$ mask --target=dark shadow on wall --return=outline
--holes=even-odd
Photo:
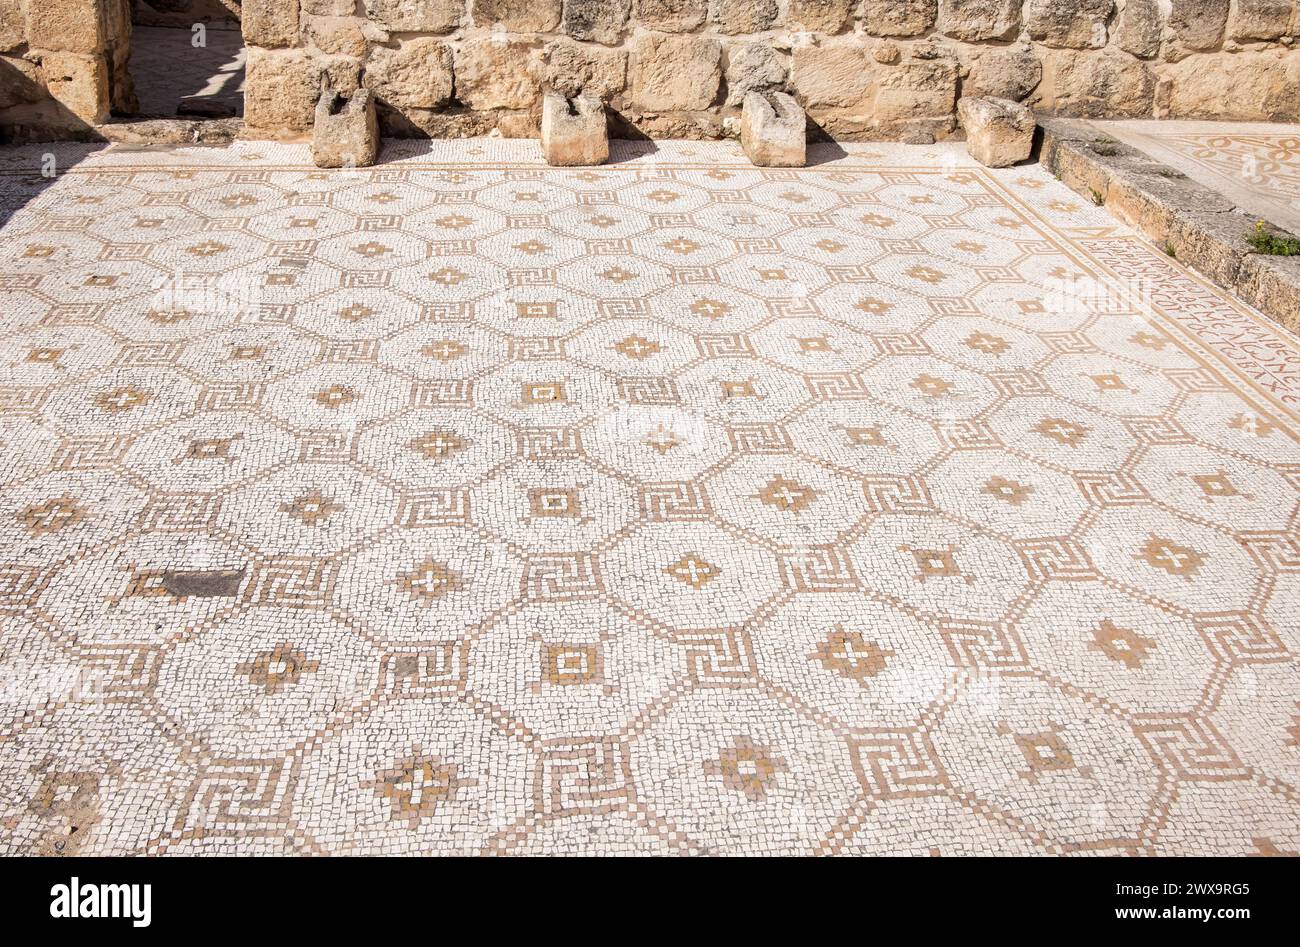
[[[132,29],[131,52],[128,68],[133,79],[138,108],[133,118],[230,118],[243,116],[246,69],[244,42],[240,30],[211,27],[182,28],[136,26]]]

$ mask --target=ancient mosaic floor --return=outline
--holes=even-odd
[[[1093,123],[1104,133],[1138,148],[1234,201],[1242,210],[1300,234],[1300,125],[1182,121],[1114,121]]]
[[[412,143],[371,171],[318,174],[295,146],[93,154],[45,182],[30,151],[0,151],[0,198],[11,215],[0,243],[0,849],[8,853],[1271,853],[1300,851],[1300,347],[1033,167],[988,173],[954,147],[860,146],[805,171],[758,171],[730,144],[622,148],[617,165],[588,171],[543,169],[533,142]]]

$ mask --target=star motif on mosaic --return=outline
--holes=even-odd
[[[449,567],[444,563],[432,560],[425,560],[414,566],[410,571],[398,574],[396,583],[414,599],[427,604],[466,587],[463,575]]]
[[[367,258],[372,259],[378,258],[392,252],[391,248],[372,240],[358,245],[353,248],[355,253]]]
[[[316,672],[319,668],[319,661],[308,658],[305,652],[285,643],[280,643],[273,650],[261,652],[252,659],[237,665],[237,672],[248,678],[251,683],[263,689],[266,694],[273,695],[300,681],[302,675]]]
[[[196,438],[189,442],[181,459],[186,460],[214,460],[229,461],[235,459],[231,454],[231,450],[238,441],[242,439],[242,434],[229,437],[221,438]]]
[[[1109,619],[1105,619],[1097,626],[1088,647],[1103,654],[1108,658],[1130,669],[1138,669],[1157,645],[1155,641],[1140,635],[1130,629],[1118,627]]]
[[[1031,485],[1026,485],[1010,479],[999,476],[993,476],[982,486],[982,492],[1015,507],[1021,506],[1028,498],[1035,488]]]
[[[54,365],[58,363],[60,359],[66,350],[61,348],[38,347],[29,350],[25,360],[30,363]]]
[[[771,506],[783,512],[799,513],[807,509],[819,496],[818,491],[782,475],[776,475],[770,479],[756,496],[765,505]]]
[[[338,316],[345,321],[352,323],[360,323],[370,318],[375,315],[375,310],[368,306],[359,303],[355,303],[338,311]]]
[[[278,509],[304,525],[311,527],[317,526],[326,521],[335,513],[343,510],[344,506],[338,503],[318,489],[303,493],[280,505]]]
[[[697,553],[692,552],[684,555],[664,569],[667,574],[678,581],[694,589],[700,589],[716,578],[721,574],[721,569],[710,563]]]
[[[190,321],[195,314],[183,308],[173,309],[151,309],[146,314],[146,318],[151,322],[161,325],[171,325],[183,322]]]
[[[643,438],[642,443],[662,455],[683,444],[684,440],[672,430],[668,429],[661,423]]]
[[[788,770],[788,766],[783,758],[777,755],[768,747],[755,743],[749,736],[737,736],[730,746],[722,748],[716,758],[705,762],[705,774],[721,779],[727,789],[742,794],[752,802],[759,803],[764,802],[780,775]]]
[[[977,351],[993,355],[1002,354],[1010,348],[1010,342],[998,336],[982,332],[974,332],[963,341],[965,345]]]
[[[1163,537],[1151,536],[1135,558],[1171,575],[1191,580],[1207,560],[1208,556],[1192,548]]]
[[[460,270],[449,267],[442,267],[428,276],[429,280],[445,287],[451,287],[461,284],[467,278],[467,274]]]
[[[428,343],[421,348],[421,354],[439,361],[448,362],[459,359],[468,353],[469,347],[465,344],[455,340],[444,339]]]
[[[698,249],[700,245],[694,241],[686,238],[678,238],[661,244],[664,248],[680,255],[688,255]]]
[[[702,298],[696,300],[690,307],[690,311],[696,315],[709,319],[719,319],[731,311],[731,306],[725,302],[714,299]]]
[[[614,350],[631,359],[642,360],[653,356],[661,350],[660,344],[639,335],[630,335],[612,346]]]
[[[468,448],[468,444],[461,436],[454,432],[446,429],[434,429],[418,436],[409,443],[409,447],[430,460],[439,461]]]
[[[953,383],[941,378],[922,373],[912,380],[909,386],[928,397],[940,397],[950,392],[954,387]]]
[[[363,784],[377,792],[389,804],[389,818],[394,821],[405,822],[410,830],[418,829],[422,821],[433,816],[440,806],[455,800],[459,790],[477,785],[477,780],[460,778],[455,764],[424,753],[417,744],[411,754],[398,760],[393,767],[377,771],[373,780]]]
[[[151,393],[131,386],[126,386],[96,395],[93,402],[103,410],[116,413],[129,411],[147,403],[154,397]]]
[[[337,409],[361,398],[361,394],[349,386],[339,385],[333,385],[312,394],[312,400],[321,406],[330,409]]]
[[[809,657],[819,662],[827,671],[852,680],[864,687],[885,669],[889,659],[895,656],[895,652],[876,643],[866,641],[858,631],[847,631],[838,623]]]
[[[87,514],[85,510],[74,498],[63,496],[25,507],[17,515],[18,522],[29,532],[37,535],[53,533],[82,522]]]
[[[194,256],[205,257],[209,257],[217,255],[227,251],[231,248],[227,245],[216,241],[206,241],[187,248],[187,252]]]
[[[893,304],[880,299],[868,297],[861,300],[854,305],[856,309],[870,315],[880,315],[888,312],[895,308]]]
[[[1076,447],[1087,435],[1091,429],[1084,425],[1064,419],[1056,418],[1045,418],[1030,430],[1036,433],[1048,438],[1068,447]]]

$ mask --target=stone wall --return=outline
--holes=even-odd
[[[127,63],[131,31],[130,0],[0,0],[0,130],[7,138],[86,137],[97,123],[107,120],[113,110],[129,112],[137,106]]]
[[[833,138],[930,140],[955,130],[955,99],[964,94],[993,94],[1024,101],[1040,112],[1082,116],[1157,116],[1276,120],[1300,120],[1300,17],[1296,0],[242,0],[242,27],[249,50],[245,133],[257,137],[294,137],[308,132],[321,83],[346,91],[364,85],[375,91],[387,135],[536,135],[540,90],[549,86],[568,92],[593,90],[609,104],[616,136],[715,137],[735,134],[740,102],[748,89],[788,88],[806,108],[813,122]],[[38,64],[54,98],[75,103],[77,115],[97,114],[113,84],[99,73],[112,73],[112,31],[71,50],[42,46],[49,34],[30,35],[34,9],[108,8],[128,0],[0,0],[4,59],[24,71]],[[79,30],[87,17],[70,15]],[[0,126],[11,120],[0,105]]]

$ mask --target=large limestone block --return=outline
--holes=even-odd
[[[1213,118],[1229,115],[1238,120],[1274,121],[1300,121],[1300,56],[1291,51],[1243,52],[1221,56],[1188,58],[1177,63],[1162,65],[1160,85],[1163,115],[1172,118]]]
[[[529,67],[530,44],[487,38],[466,42],[455,53],[455,95],[464,105],[475,110],[531,108],[536,102],[539,94],[539,86]]]
[[[906,61],[896,66],[881,69],[878,74],[878,88],[873,115],[879,123],[889,124],[903,122],[914,119],[941,118],[952,115],[956,98],[958,72],[955,60],[942,59]]]
[[[327,90],[321,95],[315,114],[312,149],[313,161],[320,168],[364,167],[374,164],[378,154],[380,142],[377,116],[372,93],[367,89],[360,89],[345,100],[337,91]]]
[[[465,7],[464,0],[366,0],[365,7],[367,16],[377,25],[392,32],[427,32],[443,34],[451,32],[459,26]],[[345,0],[350,8],[352,3]]]
[[[97,124],[108,119],[110,112],[109,74],[107,65],[102,56],[62,52],[41,52],[40,57],[40,73],[42,81],[52,98],[77,119],[88,124]]]
[[[770,28],[774,23],[780,11],[776,0],[709,0],[709,20],[719,32],[729,34],[747,34],[761,32]]]
[[[302,133],[311,127],[319,94],[320,77],[318,64],[303,50],[267,50],[256,47],[249,49],[245,90],[245,122],[249,129],[275,135]]]
[[[1090,52],[1055,50],[1045,59],[1044,80],[1030,101],[1032,105],[1064,115],[1087,117],[1143,117],[1151,114],[1155,88],[1154,77],[1147,63],[1118,51]]]
[[[1295,0],[1237,0],[1232,9],[1227,35],[1236,41],[1277,40],[1300,29],[1300,21],[1296,21],[1297,7]]]
[[[1179,47],[1185,50],[1206,50],[1216,48],[1223,40],[1231,0],[1170,0],[1168,25]]]
[[[603,49],[565,40],[558,40],[544,47],[539,57],[542,82],[545,87],[571,97],[587,92],[607,101],[625,88],[628,56],[625,51]]]
[[[575,39],[616,46],[620,41],[627,19],[630,0],[568,0],[564,5],[563,22],[564,31]]]
[[[633,98],[640,108],[653,112],[701,110],[709,108],[717,96],[721,78],[721,48],[717,42],[706,37],[648,33],[639,37],[630,63],[629,82]]]
[[[453,92],[452,54],[442,41],[426,37],[408,39],[396,48],[378,47],[373,50],[364,78],[364,85],[373,91],[379,101],[396,108],[440,108],[446,105]]]
[[[1002,98],[1020,101],[1036,88],[1042,78],[1043,71],[1041,63],[1030,46],[991,49],[983,53],[972,65],[967,79],[963,86],[963,91],[974,97]]]
[[[750,92],[744,99],[741,128],[741,143],[743,149],[753,164],[762,167],[803,167],[806,162],[806,119],[804,111],[790,95],[780,92],[766,93]]]
[[[572,99],[553,91],[546,93],[543,100],[541,126],[541,142],[544,156],[551,166],[587,166],[603,164],[608,158],[609,152],[607,122],[603,103],[594,95],[582,95]]]
[[[472,0],[473,22],[479,26],[493,27],[499,24],[508,32],[551,32],[560,24],[562,0]]]
[[[740,44],[728,47],[725,73],[728,93],[727,104],[731,106],[741,105],[750,92],[771,90],[784,86],[788,73],[788,69],[780,53],[767,43],[758,42]]]
[[[1046,46],[1079,49],[1105,47],[1108,37],[1107,22],[1114,7],[1113,0],[1026,0],[1023,16],[1030,37]]]
[[[1163,26],[1159,0],[1126,0],[1115,30],[1115,40],[1121,49],[1141,57],[1152,57],[1159,51]]]
[[[28,45],[33,49],[84,54],[98,53],[106,48],[108,38],[105,34],[104,19],[100,14],[99,0],[26,0],[26,33]]]
[[[296,45],[299,31],[299,4],[290,0],[242,0],[241,9],[242,32],[247,45],[268,48],[282,48]]]
[[[873,91],[872,70],[865,49],[856,42],[845,41],[818,45],[797,46],[793,51],[791,75],[791,83],[798,98],[805,107],[835,107],[868,109]]]
[[[635,17],[639,25],[648,29],[664,32],[689,32],[698,28],[705,22],[708,6],[707,0],[635,0]]]
[[[25,43],[25,22],[20,0],[0,0],[0,53],[12,51]]]
[[[957,104],[959,118],[967,136],[968,151],[974,159],[989,167],[1005,167],[1024,161],[1030,156],[1036,124],[1033,114],[1027,107],[1007,99],[962,97]]]
[[[865,0],[863,8],[863,23],[868,33],[875,36],[904,37],[924,34],[934,25],[936,17],[936,0]]]
[[[831,34],[837,34],[852,25],[852,15],[857,0],[788,0],[785,24],[792,29]],[[932,5],[935,0],[928,0]]]
[[[1022,0],[940,0],[938,21],[941,31],[946,35],[963,40],[972,41],[1013,38],[1019,29]]]

